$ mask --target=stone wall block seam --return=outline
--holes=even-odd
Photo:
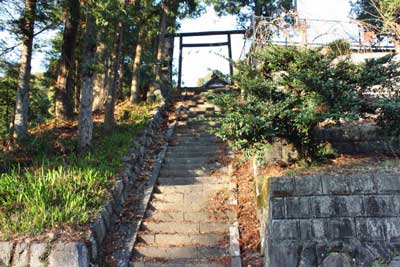
[[[313,176],[302,177],[298,177],[294,178],[295,190],[295,195],[298,196],[302,196],[321,195],[322,193],[322,185],[321,176],[319,175],[311,175]]]
[[[299,233],[298,224],[297,220],[273,220],[271,221],[269,234],[270,232],[272,242],[288,241],[299,240]]]
[[[389,173],[381,172],[374,174],[374,176],[375,182],[377,187],[378,193],[383,193],[383,194],[387,193],[396,194],[400,194],[400,174],[398,173]]]
[[[89,267],[89,260],[88,251],[86,245],[81,243],[65,243],[59,242],[55,244],[55,245],[49,256],[49,267]]]
[[[294,192],[294,178],[292,177],[273,177],[269,179],[269,184],[270,192],[271,196],[283,197],[288,196],[292,196]]]
[[[43,243],[32,243],[30,247],[30,253],[29,266],[34,267],[45,267],[46,265],[46,254],[48,247],[47,249],[47,244]]]
[[[25,267],[29,265],[30,258],[29,260],[30,252],[30,244],[25,242],[21,242],[23,243],[18,243],[15,248],[12,265],[14,267]]]
[[[287,197],[285,198],[286,204],[287,218],[295,219],[296,218],[310,218],[312,215],[311,203],[312,197]]]
[[[9,263],[12,258],[12,256],[14,252],[14,242],[3,241],[1,242],[0,243],[0,265],[1,267],[6,266],[8,266]]]
[[[350,180],[350,186],[352,194],[370,194],[375,193],[377,192],[376,185],[374,179],[373,174],[367,173],[365,174],[359,173],[355,174],[351,174],[347,176]]]
[[[324,194],[328,194],[328,195],[332,194],[347,195],[351,193],[350,186],[350,181],[345,176],[338,174],[328,173],[330,174],[325,174],[321,176],[323,191]]]

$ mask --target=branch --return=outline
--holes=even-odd
[[[48,30],[55,27],[61,23],[54,23],[47,25],[41,29],[37,32],[33,34],[33,37],[35,37]],[[20,43],[17,44],[10,47],[4,48],[0,54],[0,58],[1,57],[11,52],[17,48],[22,44]]]

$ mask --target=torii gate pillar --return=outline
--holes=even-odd
[[[218,31],[202,32],[198,32],[178,33],[173,36],[179,37],[179,50],[178,83],[178,88],[181,89],[182,77],[182,70],[183,56],[182,51],[184,47],[209,47],[224,46],[228,46],[228,53],[230,69],[230,75],[233,76],[233,66],[232,51],[231,34],[244,34],[247,32],[244,30],[235,30],[233,31]],[[197,43],[183,44],[183,37],[205,36],[209,36],[212,35],[227,35],[227,42],[209,43]]]

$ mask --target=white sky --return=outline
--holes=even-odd
[[[225,73],[229,73],[229,66],[228,62],[224,57],[228,57],[228,51],[227,47],[216,47],[214,48],[184,48],[183,53],[183,86],[196,86],[198,79],[205,76],[212,70],[217,69]],[[336,20],[344,20],[349,21],[349,0],[298,0],[298,11],[301,18],[313,19]],[[231,30],[238,29],[236,18],[233,16],[218,17],[210,7],[206,13],[196,19],[185,19],[180,22],[181,24],[180,32],[212,31],[217,30]],[[45,53],[35,52],[33,56],[32,67],[32,72],[39,72],[44,70],[47,63],[45,59]],[[237,60],[241,54],[244,44],[244,40],[242,35],[232,35],[232,45],[233,59]],[[203,42],[225,42],[227,37],[221,36],[213,37],[200,37],[184,38],[184,43],[189,43],[194,42],[198,43]],[[175,39],[174,63],[175,71],[177,72],[178,60],[178,51],[179,39]],[[345,24],[340,26],[342,31],[348,30],[354,35],[354,29],[345,29],[349,26]],[[47,37],[50,34],[46,33]]]
[[[349,4],[349,0],[297,0],[298,12],[301,18],[332,20],[348,20],[350,8]]]
[[[227,74],[229,73],[229,65],[227,61],[216,54],[216,53],[228,56],[227,47],[219,47],[215,48],[184,48],[183,53],[183,63],[182,86],[196,86],[198,79],[207,75],[212,70],[217,69]],[[350,9],[349,0],[298,0],[298,12],[301,18],[312,19],[337,20],[350,21],[349,13]],[[231,30],[238,29],[235,16],[226,16],[219,18],[210,7],[206,14],[196,19],[185,19],[181,21],[181,27],[180,32],[206,31],[215,30]],[[344,36],[352,35],[350,36],[358,35],[357,29],[352,25],[345,22],[332,28],[332,24],[313,22],[311,27],[309,27],[309,39],[313,39],[319,34],[315,32],[330,31],[330,34],[320,38],[315,41],[330,41]],[[244,44],[243,35],[232,36],[233,59],[238,60]],[[209,37],[205,38],[191,38],[196,40],[188,40],[188,38],[184,38],[184,43],[195,42],[223,42],[227,40],[222,37],[217,39]],[[174,67],[178,69],[179,39],[175,39]],[[316,29],[314,33],[312,28]]]
[[[196,86],[199,78],[204,77],[213,70],[217,69],[228,75],[229,71],[229,63],[226,59],[228,56],[228,46],[222,46],[220,47],[183,48],[183,55],[182,86]],[[238,29],[235,16],[230,16],[218,17],[212,8],[208,8],[206,13],[199,18],[195,19],[186,19],[181,22],[181,27],[180,32],[214,31],[225,30],[233,30]],[[183,39],[183,43],[196,43],[219,42],[227,42],[227,36],[220,36],[184,37]],[[239,59],[244,45],[243,35],[231,35],[232,49],[232,55],[234,60]],[[177,73],[178,68],[179,46],[179,38],[175,38],[174,64]]]

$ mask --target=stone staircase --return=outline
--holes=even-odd
[[[199,266],[230,266],[229,241],[229,225],[234,216],[232,211],[217,211],[212,208],[212,200],[218,192],[229,192],[230,186],[229,168],[220,163],[220,157],[228,152],[216,137],[207,132],[208,127],[218,127],[216,123],[205,119],[214,117],[215,107],[207,103],[205,98],[199,91],[186,92],[186,103],[177,123],[174,137],[169,146],[160,174],[157,187],[147,210],[135,245],[131,266],[159,267],[166,266],[172,267]]]

